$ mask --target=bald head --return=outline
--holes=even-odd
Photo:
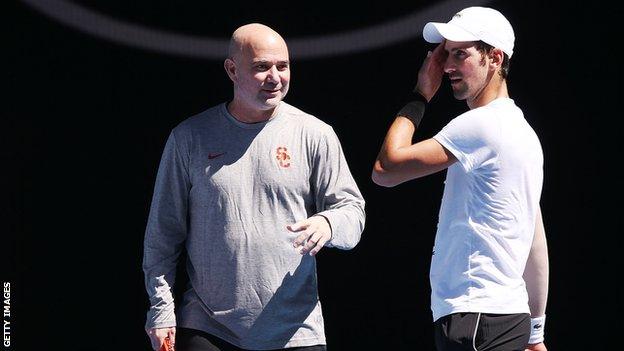
[[[290,76],[290,64],[287,46],[283,38],[275,31],[268,26],[257,23],[252,23],[240,27],[234,31],[230,43],[228,55],[224,62],[224,67],[233,84],[234,96],[228,108],[231,114],[241,121],[248,123],[268,120],[271,116],[288,91]]]
[[[251,23],[237,28],[233,33],[229,44],[228,53],[228,57],[235,59],[239,57],[243,51],[248,50],[260,49],[269,46],[273,47],[278,46],[282,46],[286,47],[286,43],[279,33],[267,26],[259,23]]]

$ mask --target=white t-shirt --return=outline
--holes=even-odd
[[[448,168],[431,265],[430,276],[432,290],[431,303],[434,321],[443,316],[456,312],[511,313],[529,313],[528,297],[522,276],[533,239],[543,179],[543,154],[538,137],[524,118],[522,112],[510,98],[499,98],[485,106],[468,111],[449,122],[434,138],[453,154],[460,161]]]

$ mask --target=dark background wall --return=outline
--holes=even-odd
[[[129,47],[79,32],[17,1],[2,5],[4,58],[1,137],[2,209],[2,280],[11,282],[11,350],[39,350],[54,343],[66,350],[150,349],[143,327],[147,303],[141,268],[143,235],[157,167],[167,134],[179,121],[231,97],[231,86],[219,60],[183,57]],[[615,53],[622,40],[608,34],[621,26],[622,9],[589,2],[491,1],[489,5],[503,11],[514,26],[517,40],[510,76],[510,93],[542,140],[545,157],[545,180],[541,203],[550,244],[551,284],[548,309],[547,340],[551,350],[605,350],[608,340],[621,340],[623,303],[621,260],[623,246],[621,144],[622,56]],[[419,36],[387,46],[358,53],[314,59],[292,60],[292,87],[286,101],[332,124],[340,138],[354,177],[367,201],[367,222],[361,243],[352,251],[323,250],[318,257],[319,285],[330,349],[432,350],[428,270],[444,177],[443,172],[387,190],[370,182],[371,166],[394,113],[408,99],[427,46]],[[334,33],[389,21],[426,8],[435,1],[385,2],[340,7],[338,2],[290,3],[192,2],[114,1],[74,1],[89,8],[126,21],[187,34],[225,38],[239,25],[256,20],[274,27],[287,39]],[[445,83],[430,108],[417,138],[430,137],[457,113],[467,110],[464,102],[455,101]],[[448,20],[452,12],[435,20]]]

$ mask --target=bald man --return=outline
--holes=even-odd
[[[177,351],[220,350],[325,350],[324,324],[317,288],[315,255],[325,246],[351,250],[359,241],[365,223],[364,200],[350,172],[338,139],[330,125],[282,101],[288,92],[290,77],[290,62],[287,46],[283,38],[269,27],[255,23],[240,27],[233,33],[224,69],[233,83],[233,98],[184,121],[173,129],[165,146],[158,172],[145,236],[143,265],[146,286],[151,306],[147,315],[146,329],[154,349],[161,349],[169,343],[174,344]],[[186,270],[189,276],[189,283],[181,300],[174,305],[172,290],[179,256],[184,247],[187,253]]]

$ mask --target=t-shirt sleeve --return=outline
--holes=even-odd
[[[478,168],[489,160],[495,157],[496,148],[497,124],[481,115],[469,111],[457,117],[451,121],[440,131],[433,138],[454,155],[458,160],[466,172],[470,172]]]

